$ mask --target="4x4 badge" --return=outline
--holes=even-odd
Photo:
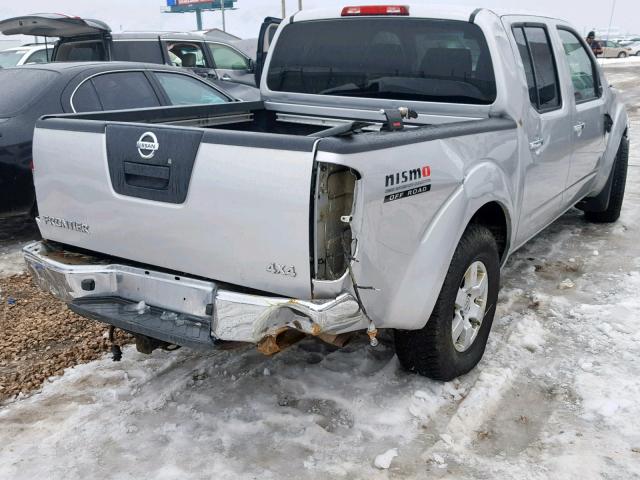
[[[267,266],[266,271],[270,273],[278,275],[282,275],[292,277],[296,277],[297,274],[294,266],[281,265],[276,263],[272,263]]]
[[[159,145],[157,137],[153,132],[145,132],[138,141],[136,145],[140,156],[144,159],[150,159],[154,156],[156,151],[159,149]]]

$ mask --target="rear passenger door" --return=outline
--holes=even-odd
[[[572,131],[570,123],[571,111],[560,83],[557,66],[548,26],[540,23],[512,23],[510,26],[522,65],[516,67],[521,69],[522,81],[527,83],[529,98],[529,104],[525,109],[522,120],[528,143],[528,156],[521,159],[524,178],[520,220],[518,230],[518,242],[526,241],[555,219],[562,211],[562,200],[570,164],[572,149]]]
[[[589,187],[589,181],[594,177],[605,148],[605,123],[606,106],[603,98],[597,63],[589,48],[577,33],[568,27],[558,26],[558,34],[565,55],[563,61],[563,83],[567,84],[572,92],[574,106],[572,114],[572,121],[574,150],[567,182],[567,192],[565,196],[565,203],[570,205],[586,194]]]

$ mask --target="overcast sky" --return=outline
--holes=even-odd
[[[109,24],[114,31],[129,30],[194,30],[196,26],[195,14],[164,14],[165,0],[0,0],[0,19],[37,12],[52,12],[63,13],[102,20]],[[436,0],[436,3],[466,4],[504,9],[525,9],[569,20],[579,31],[583,32],[594,27],[607,29],[612,6],[615,0],[538,0],[526,2],[509,0],[456,0],[450,1]],[[228,31],[244,38],[256,37],[262,19],[267,16],[281,16],[281,0],[237,0],[237,10],[226,13]],[[640,0],[617,0],[612,25],[622,32],[640,33]],[[360,5],[371,3],[419,3],[424,0],[403,1],[383,0],[303,0],[304,8],[316,8],[328,6]],[[204,13],[204,28],[221,27],[221,15],[216,12]],[[287,0],[287,14],[297,10],[298,0]]]

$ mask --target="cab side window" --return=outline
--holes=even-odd
[[[531,104],[540,112],[547,112],[561,107],[561,100],[557,69],[550,40],[545,27],[541,26],[526,26],[522,27],[514,27],[513,31],[525,69],[530,96]]]
[[[597,70],[594,62],[581,41],[573,32],[563,29],[559,29],[558,32],[563,45],[573,84],[575,99],[577,103],[583,102],[599,98],[599,86],[597,80]]]
[[[214,59],[215,67],[219,69],[238,70],[246,70],[249,68],[248,61],[245,57],[231,48],[218,44],[207,44],[210,50]]]
[[[172,65],[188,68],[207,68],[206,59],[201,45],[196,43],[168,43],[168,49],[169,57]]]

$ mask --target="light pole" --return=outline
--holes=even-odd
[[[221,8],[222,22],[222,26],[223,32],[226,32],[225,15],[225,0],[221,0]]]
[[[282,18],[284,19],[286,16],[286,0],[281,0]]]
[[[199,31],[203,30],[202,29],[202,11],[200,8],[196,8],[195,13],[196,13],[197,29]]]
[[[298,9],[301,11],[303,8],[303,0],[298,0]]]
[[[611,27],[615,9],[616,4],[616,0],[613,0],[608,28],[607,31],[607,40],[609,40]]]

